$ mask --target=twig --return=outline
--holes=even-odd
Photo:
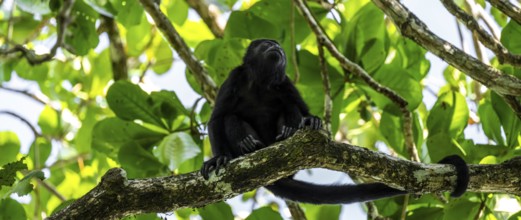
[[[4,114],[12,116],[19,119],[20,120],[30,128],[33,133],[35,137],[37,137],[41,136],[41,135],[33,125],[26,119],[20,115],[16,113],[9,111],[0,111],[0,114]]]
[[[297,59],[297,55],[295,39],[295,12],[294,3],[295,2],[291,1],[291,11],[290,30],[290,35],[291,53],[292,55],[291,60],[294,68],[294,79],[293,81],[296,85],[300,79],[300,73],[298,64]]]
[[[341,54],[326,34],[306,5],[302,0],[294,0],[298,8],[317,37],[317,41],[322,43],[328,50],[340,63],[342,67],[359,77],[371,87],[371,88],[387,97],[400,108],[404,116],[404,129],[408,129],[404,133],[406,147],[409,151],[412,158],[414,159],[418,158],[417,153],[412,134],[412,121],[409,110],[407,108],[408,103],[405,99],[392,90],[376,82],[365,70],[355,63],[354,63]]]
[[[29,91],[25,90],[20,90],[7,87],[0,85],[0,89],[2,89],[11,92],[19,93],[28,97],[40,103],[45,105],[49,104],[49,98],[45,97],[47,96],[41,95],[44,97],[39,97],[38,95],[30,93]]]
[[[386,87],[381,85],[372,78],[365,70],[355,63],[351,61],[341,54],[329,38],[322,29],[314,17],[305,3],[301,0],[294,0],[297,6],[311,28],[317,37],[319,41],[323,42],[323,45],[327,48],[331,55],[337,59],[342,67],[347,70],[359,77],[365,82],[372,88],[378,92],[384,95],[390,99],[400,107],[407,107],[407,101],[398,95],[398,94]]]
[[[52,186],[48,183],[37,178],[36,178],[38,183],[40,184],[46,189],[54,195],[62,202],[66,201],[66,198],[61,194]]]
[[[488,33],[479,25],[478,21],[471,16],[466,13],[461,9],[451,0],[441,0],[447,10],[456,17],[464,24],[474,33],[476,34],[480,42],[486,47],[493,51],[496,55],[500,63],[507,63],[516,66],[521,67],[521,56],[512,54],[497,40]],[[472,5],[468,4],[471,9],[472,11]]]
[[[120,80],[128,80],[127,54],[124,47],[117,25],[113,18],[102,15],[101,17],[104,25],[101,25],[106,27],[106,31],[108,35],[110,43],[109,49],[112,69],[113,74],[113,78],[115,81]]]
[[[519,24],[521,24],[521,9],[507,0],[487,0],[490,4],[501,11]]]
[[[323,84],[324,94],[324,121],[326,129],[326,132],[327,130],[330,136],[331,134],[331,125],[332,109],[331,86],[329,76],[328,69],[324,54],[323,46],[323,42],[317,37],[318,53],[319,51],[318,57],[321,70],[320,72]]]
[[[70,23],[71,21],[70,15],[72,10],[73,5],[75,0],[64,0],[62,7],[60,11],[56,17],[57,27],[57,39],[53,47],[51,48],[50,53],[39,55],[35,54],[35,52],[26,48],[22,45],[16,45],[12,48],[8,50],[0,52],[0,56],[2,54],[6,55],[11,53],[20,52],[24,55],[28,62],[32,65],[36,65],[50,60],[56,55],[57,49],[62,46],[65,38],[65,31]]]
[[[307,219],[304,212],[298,203],[289,200],[285,200],[287,206],[291,214],[293,220],[305,220]]]
[[[429,30],[426,25],[397,0],[372,0],[385,14],[391,18],[404,37],[409,38],[458,69],[484,85],[500,94],[519,96],[521,95],[521,79],[512,76],[504,73],[497,69],[487,65],[467,54],[448,42],[440,38]]]
[[[211,5],[210,7],[204,0],[186,0],[186,1],[190,7],[194,9],[199,15],[210,30],[214,35],[214,36],[218,38],[222,38],[224,34],[223,28],[221,27],[217,21],[219,16],[219,14],[215,11],[210,10]]]
[[[158,5],[156,4],[154,0],[139,0],[144,7],[147,12],[153,19],[155,23],[158,28],[162,33],[169,43],[176,51],[187,66],[190,71],[198,82],[202,87],[203,95],[208,101],[209,103],[213,105],[216,95],[217,91],[217,87],[215,83],[208,74],[201,64],[196,58],[191,51],[164,13],[160,10]]]
[[[464,2],[470,6],[475,16],[476,17],[481,19],[485,24],[495,39],[500,39],[500,32],[501,32],[497,26],[495,21],[490,17],[489,13],[485,12],[485,11],[482,6],[478,4],[473,0],[467,0]]]
[[[505,95],[504,94],[503,98],[506,103],[513,109],[515,114],[516,114],[519,119],[521,119],[521,104],[519,100],[515,96]]]

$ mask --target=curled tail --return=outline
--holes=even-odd
[[[381,183],[373,183],[354,185],[319,185],[293,179],[289,178],[285,178],[265,187],[277,196],[287,199],[300,202],[316,204],[337,204],[341,203],[345,204],[350,203],[368,201],[388,197],[407,194],[407,192],[395,189]]]

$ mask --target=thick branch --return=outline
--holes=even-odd
[[[353,174],[382,182],[399,189],[404,189],[415,194],[420,194],[451,191],[455,184],[456,172],[453,166],[437,164],[423,164],[400,159],[381,153],[343,143],[329,141],[324,134],[312,131],[299,131],[296,135],[289,139],[230,162],[218,176],[212,174],[209,180],[204,180],[198,172],[166,177],[130,180],[126,179],[124,170],[117,168],[109,170],[102,179],[100,184],[69,206],[53,215],[48,219],[104,219],[117,218],[133,214],[152,212],[166,212],[185,207],[199,207],[230,198],[268,184],[302,169],[321,167]],[[489,192],[521,194],[521,159],[515,159],[496,165],[470,165],[470,181],[468,191],[475,192]]]
[[[110,53],[111,64],[113,73],[113,78],[115,81],[120,80],[127,80],[128,78],[127,55],[127,53],[124,48],[125,48],[121,39],[118,27],[116,23],[113,18],[101,15],[102,19],[106,28],[110,43],[109,49]]]
[[[388,16],[392,19],[403,35],[409,38],[455,67],[494,91],[500,94],[517,96],[521,96],[521,79],[503,73],[499,70],[485,64],[467,54],[448,42],[440,38],[429,30],[427,26],[398,1],[394,0],[373,0],[374,3]]]
[[[521,24],[521,9],[516,6],[509,1],[507,0],[487,0],[490,4],[498,9],[514,20],[519,24]]]
[[[217,87],[215,83],[208,74],[202,65],[193,54],[190,49],[170,22],[164,13],[160,10],[158,5],[156,4],[154,0],[139,0],[144,7],[147,12],[153,19],[156,25],[166,39],[169,43],[176,51],[187,66],[190,71],[195,77],[195,78],[202,87],[203,94],[210,103],[214,103],[217,91]]]
[[[218,38],[222,38],[224,34],[223,28],[218,24],[217,20],[218,16],[219,16],[217,12],[213,11],[210,10],[210,6],[203,0],[186,0],[186,1],[190,7],[194,9],[199,15],[210,30],[214,35],[214,36]]]

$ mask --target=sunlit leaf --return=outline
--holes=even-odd
[[[0,131],[0,152],[2,152],[0,155],[0,166],[1,166],[9,162],[17,160],[16,159],[16,157],[20,150],[20,141],[17,136],[16,133],[9,131]]]
[[[177,132],[167,136],[163,140],[159,145],[154,151],[155,156],[164,164],[168,165],[170,170],[174,170],[179,167],[179,165],[188,160],[194,157],[200,153],[200,149],[196,145],[191,136],[186,133],[182,132]]]

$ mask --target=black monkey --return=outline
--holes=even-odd
[[[217,173],[219,169],[232,159],[268,146],[274,142],[288,138],[295,133],[297,129],[305,127],[313,129],[321,129],[321,122],[319,118],[311,115],[306,104],[301,97],[298,91],[285,74],[286,58],[284,52],[277,42],[272,40],[261,39],[251,42],[243,59],[243,64],[234,69],[221,87],[217,97],[215,107],[208,125],[208,131],[214,157],[204,163],[200,172],[206,180],[214,169]],[[373,183],[354,185],[318,185],[293,179],[291,176],[277,181],[265,187],[278,196],[295,201],[319,204],[330,204],[359,202],[405,194],[408,192],[392,188],[382,183]],[[468,169],[465,162],[458,156],[446,158],[441,162],[456,165],[458,173],[458,185],[452,196],[459,196],[465,192],[468,182]]]

